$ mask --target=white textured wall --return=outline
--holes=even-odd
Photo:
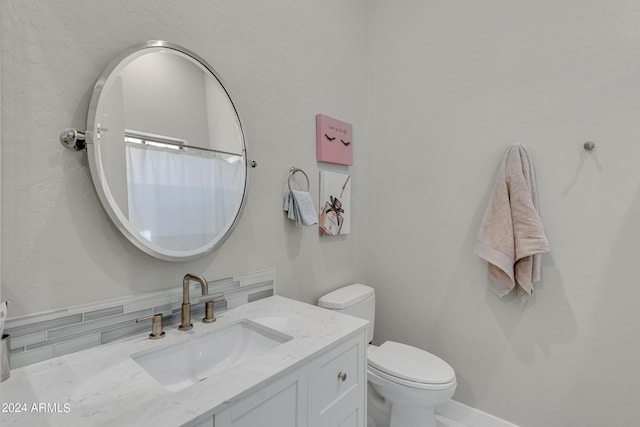
[[[365,223],[367,156],[366,150],[367,54],[366,0],[305,2],[291,0],[268,2],[257,0],[229,1],[194,0],[176,1],[141,0],[73,1],[2,0],[2,253],[2,296],[12,300],[12,316],[176,286],[187,272],[203,274],[210,280],[276,266],[278,294],[313,303],[319,295],[343,284],[364,279]],[[57,140],[61,130],[70,126],[83,128],[93,81],[112,58],[131,45],[151,39],[166,40],[187,47],[210,62],[228,86],[243,120],[250,157],[258,162],[258,169],[252,170],[248,202],[242,218],[230,239],[214,253],[189,263],[171,263],[153,259],[132,246],[109,221],[99,203],[90,180],[86,154],[67,151]],[[324,113],[353,123],[356,137],[353,189],[354,204],[352,233],[348,236],[319,240],[317,228],[300,229],[284,218],[281,198],[291,165],[304,168],[310,177],[315,201],[318,196],[318,165],[315,160],[315,114]]]
[[[371,53],[370,200],[368,276],[378,293],[377,340],[396,339],[431,350],[451,363],[458,375],[456,399],[526,427],[586,427],[638,425],[640,417],[640,341],[638,337],[640,294],[638,267],[640,244],[640,3],[632,1],[464,1],[373,1]],[[508,143],[525,143],[529,148],[537,167],[541,211],[553,252],[543,256],[542,282],[523,310],[516,298],[497,299],[487,288],[485,264],[471,252],[489,195],[496,167]],[[597,151],[589,156],[581,147],[586,140],[596,141]]]

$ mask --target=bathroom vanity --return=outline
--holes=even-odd
[[[247,427],[258,426],[366,426],[366,321],[278,296],[274,296],[237,307],[218,315],[217,322],[210,324],[195,322],[191,331],[178,331],[174,326],[165,328],[166,337],[152,341],[145,335],[97,347],[13,370],[9,380],[0,384],[0,424],[21,426],[120,425]]]

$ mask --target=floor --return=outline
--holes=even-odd
[[[471,427],[466,425],[465,425],[447,418],[442,415],[438,414],[436,414],[436,427]]]

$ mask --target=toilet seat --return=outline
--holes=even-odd
[[[368,366],[370,371],[382,378],[409,387],[427,390],[445,390],[456,386],[456,379],[454,370],[443,360],[429,352],[407,345],[391,341],[387,341],[374,351],[368,353]]]

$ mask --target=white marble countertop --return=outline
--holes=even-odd
[[[281,377],[342,339],[356,334],[366,326],[366,321],[282,297],[274,296],[237,307],[217,315],[218,320],[210,325],[194,321],[194,328],[184,333],[173,327],[166,328],[166,338],[151,341],[145,336],[135,337],[56,358],[11,371],[11,377],[0,385],[0,425],[5,426],[174,426],[185,425],[211,416],[241,397]],[[178,392],[168,391],[129,356],[140,351],[172,345],[196,336],[209,333],[235,323],[242,319],[248,319],[291,336],[291,340],[279,345],[253,360],[249,360]]]

